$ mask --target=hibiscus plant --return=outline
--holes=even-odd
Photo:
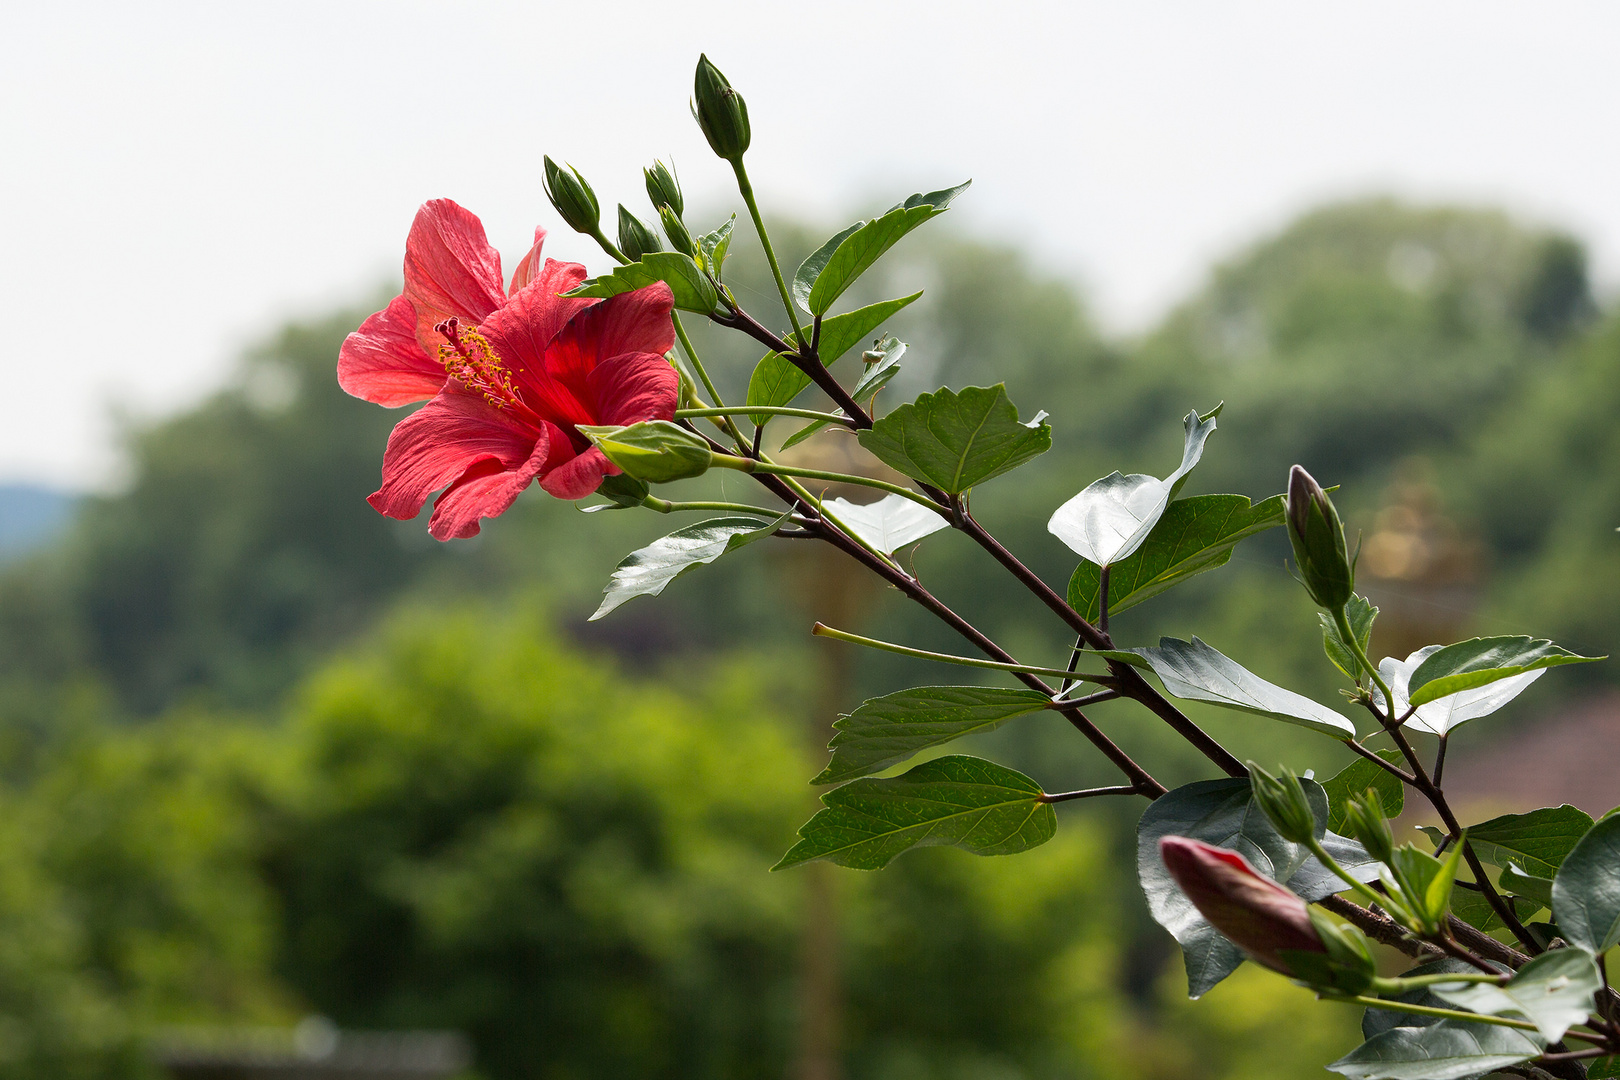
[[[878,413],[876,396],[895,374],[905,347],[882,329],[915,295],[832,313],[848,288],[905,235],[945,211],[967,184],[914,195],[830,238],[788,277],[779,264],[744,166],[752,134],[744,100],[705,57],[698,62],[692,111],[715,154],[729,164],[780,294],[779,312],[745,311],[723,274],[734,225],[694,234],[674,174],[660,162],[644,172],[656,226],[621,206],[613,239],[585,177],[546,159],[545,190],[565,224],[593,238],[616,266],[592,278],[583,266],[542,258],[543,229],[506,284],[478,218],[448,199],[425,203],[407,235],[403,292],[344,342],[337,373],[346,391],[388,407],[426,401],[391,433],[373,506],[410,520],[439,491],[428,528],[440,540],[473,535],[532,484],[558,499],[600,498],[592,508],[714,513],[628,555],[613,573],[595,619],[757,539],[790,538],[828,544],[960,634],[972,656],[929,652],[817,624],[814,632],[841,642],[1010,675],[1019,687],[947,685],[908,688],[867,701],[837,721],[820,809],[776,868],[818,860],[875,870],[911,847],[946,844],[980,855],[1014,855],[1054,836],[1056,803],[1099,798],[1142,799],[1137,870],[1151,915],[1181,943],[1192,996],[1202,995],[1248,958],[1331,1001],[1363,1007],[1366,1042],[1328,1068],[1354,1080],[1438,1080],[1487,1074],[1620,1077],[1620,1001],[1605,979],[1604,955],[1620,943],[1620,813],[1596,820],[1568,805],[1462,825],[1441,788],[1447,741],[1455,728],[1498,710],[1551,667],[1593,660],[1532,637],[1477,638],[1375,663],[1367,653],[1377,609],[1355,591],[1355,565],[1331,497],[1297,465],[1284,493],[1256,502],[1234,494],[1177,497],[1216,428],[1219,409],[1186,414],[1183,459],[1167,477],[1111,472],[1055,509],[1048,529],[1080,559],[1065,592],[1045,582],[975,520],[971,492],[1047,451],[1052,433],[1043,413],[1024,420],[1002,385],[942,388]],[[1123,648],[1109,633],[1109,616],[1226,562],[1239,541],[1276,526],[1287,530],[1301,584],[1319,611],[1325,657],[1344,675],[1350,716],[1260,678],[1196,637]],[[904,547],[944,528],[960,531],[1076,637],[1066,666],[1022,662],[943,602],[896,555]],[[1056,793],[993,761],[951,753],[890,771],[952,740],[1046,710],[1060,715],[1119,771],[1117,785]],[[1174,700],[1195,701],[1309,729],[1348,748],[1359,760],[1325,782],[1243,763],[1190,719]],[[1086,715],[1090,706],[1119,698],[1136,703],[1207,757],[1216,777],[1169,790]],[[706,319],[764,347],[741,404],[723,402],[681,320]],[[718,468],[751,474],[766,505],[668,500],[652,490]],[[869,465],[857,475],[795,465],[794,444],[833,437],[857,441]],[[1423,844],[1395,844],[1388,824],[1412,790],[1442,821]],[[873,492],[869,502],[824,497],[829,484]],[[842,378],[835,363],[858,350],[865,364]],[[767,429],[796,419],[785,441]],[[820,406],[795,403],[814,386]]]

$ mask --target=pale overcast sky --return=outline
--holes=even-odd
[[[749,166],[767,203],[831,217],[860,216],[914,190],[975,178],[953,216],[970,230],[1008,234],[1083,286],[1106,326],[1123,333],[1142,327],[1197,284],[1210,262],[1315,201],[1371,191],[1505,205],[1528,218],[1567,226],[1590,241],[1604,282],[1620,265],[1619,6],[1611,3],[1375,2],[884,3],[491,2],[55,3],[9,4],[0,82],[0,320],[15,341],[6,360],[13,403],[0,426],[0,479],[102,486],[117,476],[114,411],[157,416],[196,400],[228,377],[236,350],[291,314],[312,313],[364,294],[397,269],[409,220],[421,200],[448,195],[479,213],[510,264],[539,222],[554,228],[555,253],[602,262],[556,222],[540,186],[542,153],[577,163],[606,203],[641,201],[638,168],[656,155],[675,155],[689,189],[715,195],[726,176],[685,111],[696,55],[706,49],[748,99],[756,133]]]

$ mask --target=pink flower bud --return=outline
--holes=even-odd
[[[1328,952],[1313,924],[1306,903],[1292,892],[1256,871],[1242,854],[1185,837],[1168,836],[1159,840],[1161,859],[1179,887],[1209,923],[1261,965],[1290,976],[1295,973],[1277,953],[1286,949],[1323,953]]]

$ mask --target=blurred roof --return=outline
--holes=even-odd
[[[1608,692],[1575,702],[1558,715],[1503,736],[1482,749],[1464,754],[1457,746],[1447,767],[1444,786],[1452,803],[1468,807],[1475,818],[1486,812],[1519,812],[1568,802],[1596,816],[1620,804],[1620,692]]]

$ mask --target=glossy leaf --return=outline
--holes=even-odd
[[[1457,1080],[1481,1076],[1503,1067],[1527,1061],[1541,1053],[1543,1046],[1524,1031],[1512,1028],[1444,1019],[1431,1025],[1395,1027],[1374,1037],[1327,1067],[1351,1080]]]
[[[1592,828],[1592,818],[1577,807],[1566,804],[1558,807],[1543,808],[1522,814],[1503,815],[1468,828],[1468,838],[1476,854],[1483,860],[1500,867],[1515,865],[1535,876],[1551,879],[1582,837]]]
[[[1130,650],[1144,658],[1171,695],[1187,700],[1195,700],[1296,724],[1340,738],[1354,738],[1356,729],[1346,717],[1294,692],[1267,682],[1195,637],[1190,642],[1162,637],[1158,646]]]
[[[1565,650],[1546,639],[1533,639],[1526,636],[1501,636],[1475,639],[1444,647],[1422,660],[1410,678],[1410,703],[1418,705],[1452,694],[1548,667],[1595,661],[1604,657],[1584,657]]]
[[[1215,494],[1172,501],[1137,552],[1112,564],[1109,576],[1109,611],[1113,615],[1163,592],[1191,576],[1226,565],[1239,541],[1284,523],[1284,503],[1281,495],[1253,504],[1242,495]],[[1084,559],[1073,573],[1068,590],[1069,604],[1090,621],[1100,618],[1100,566]]]
[[[736,516],[711,519],[676,531],[628,555],[613,572],[605,589],[605,598],[589,621],[600,619],[631,598],[643,595],[657,595],[677,576],[773,533],[785,517],[767,523],[758,518]]]
[[[1501,889],[1517,897],[1525,898],[1542,908],[1550,908],[1552,903],[1551,893],[1552,879],[1531,875],[1511,864],[1503,869],[1499,877],[1499,884]]]
[[[1038,691],[970,686],[936,686],[913,688],[866,701],[852,713],[839,718],[834,725],[837,732],[829,745],[834,755],[824,771],[811,782],[818,785],[841,783],[881,771],[910,757],[921,750],[968,735],[991,731],[1011,719],[1043,710],[1050,700]]]
[[[1524,964],[1505,987],[1474,983],[1439,984],[1432,988],[1438,997],[1454,1006],[1485,1015],[1524,1018],[1535,1024],[1539,1035],[1548,1042],[1558,1041],[1571,1026],[1584,1022],[1594,1007],[1594,996],[1605,984],[1591,955],[1581,948],[1567,948],[1544,953]]]
[[[1358,798],[1370,789],[1376,792],[1386,817],[1393,819],[1401,813],[1404,806],[1404,786],[1399,778],[1364,758],[1358,759],[1329,779],[1321,782],[1329,802],[1328,829],[1337,832],[1343,828],[1350,799]],[[1399,751],[1385,750],[1377,752],[1387,760],[1398,765],[1403,759]]]
[[[780,869],[820,858],[855,869],[879,869],[904,850],[920,846],[949,845],[982,855],[1016,854],[1044,843],[1055,834],[1056,820],[1052,805],[1042,801],[1040,785],[1022,774],[983,759],[956,755],[925,762],[896,778],[863,778],[823,794],[825,807],[800,829],[800,839],[773,869]]]
[[[1200,997],[1237,968],[1245,955],[1206,921],[1170,878],[1159,854],[1158,839],[1168,835],[1186,836],[1240,852],[1261,872],[1282,883],[1311,903],[1342,891],[1346,886],[1301,845],[1292,844],[1279,835],[1264,812],[1252,800],[1249,780],[1244,777],[1196,782],[1170,791],[1150,805],[1138,824],[1137,874],[1153,918],[1174,936],[1183,949],[1190,997]],[[1378,867],[1357,843],[1325,831],[1328,799],[1320,786],[1308,779],[1300,780],[1325,848],[1359,880],[1376,880]]]
[[[716,310],[719,297],[714,285],[689,256],[676,252],[656,252],[647,254],[638,262],[619,267],[610,273],[590,279],[563,295],[569,297],[604,298],[640,289],[661,280],[670,286],[676,308],[707,314]]]
[[[968,387],[958,392],[945,388],[919,396],[915,401],[896,408],[858,436],[860,444],[884,462],[909,477],[926,482],[950,494],[957,494],[1021,465],[1051,448],[1051,429],[1045,422],[1022,424],[1001,383],[989,388]]]
[[[902,547],[948,527],[950,523],[944,516],[900,495],[891,494],[874,503],[857,504],[838,498],[824,503],[835,517],[855,531],[860,538],[886,554],[890,554]]]
[[[795,275],[794,292],[796,297],[803,293],[800,305],[813,315],[823,315],[851,284],[907,233],[946,210],[952,200],[969,186],[970,181],[949,189],[914,196],[874,220],[858,223],[825,244],[807,259]]]
[[[1566,941],[1596,954],[1620,944],[1620,817],[1608,817],[1589,831],[1565,858],[1555,878],[1552,892],[1554,920]]]
[[[1344,641],[1332,616],[1325,612],[1318,612],[1318,618],[1323,631],[1324,649],[1330,661],[1351,680],[1359,682],[1364,675],[1354,653]],[[1364,655],[1368,652],[1373,624],[1379,610],[1362,596],[1353,594],[1345,609],[1348,621],[1356,640]]]
[[[1459,888],[1453,893],[1451,901],[1451,914],[1479,930],[1487,932],[1501,928],[1505,925],[1483,894],[1477,891]],[[1533,915],[1539,906],[1536,902],[1515,898],[1510,901],[1516,916],[1522,921]]]
[[[921,296],[921,291],[908,296],[880,302],[823,321],[818,353],[824,366],[829,366],[874,332],[888,319]],[[779,353],[771,352],[761,359],[751,375],[746,400],[746,405],[786,406],[811,383],[810,377]],[[759,425],[770,419],[765,413],[751,416],[752,423]],[[790,332],[788,344],[796,344],[796,338]]]
[[[1447,734],[1462,723],[1494,713],[1515,698],[1544,673],[1545,669],[1536,669],[1441,697],[1420,706],[1405,723],[1409,728],[1437,735]],[[1441,646],[1431,645],[1412,653],[1402,662],[1386,656],[1379,664],[1379,671],[1395,696],[1395,716],[1405,715],[1409,708],[1409,682],[1414,672],[1431,656],[1440,651]],[[1376,703],[1383,705],[1383,694],[1374,687],[1373,693]]]
[[[1215,428],[1219,407],[1205,417],[1190,412],[1184,420],[1185,433],[1183,458],[1179,467],[1163,480],[1143,474],[1122,475],[1117,471],[1095,482],[1059,507],[1047,524],[1050,531],[1083,558],[1101,567],[1127,558],[1144,543],[1202,455],[1205,443]]]

